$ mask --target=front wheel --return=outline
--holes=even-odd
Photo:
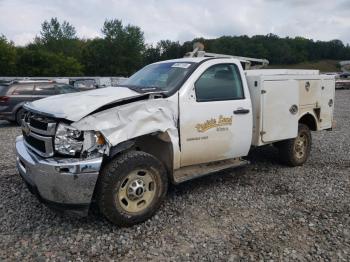
[[[168,180],[165,168],[161,162],[153,156],[147,153],[139,151],[130,151],[120,155],[104,167],[99,178],[97,195],[99,208],[104,216],[113,223],[122,226],[130,226],[144,221],[151,217],[159,208],[166,194],[168,186]]]
[[[300,166],[304,164],[307,160],[310,154],[311,149],[312,139],[310,130],[307,126],[303,124],[299,124],[298,129],[298,135],[296,138],[282,141],[277,144],[282,162],[290,166]]]

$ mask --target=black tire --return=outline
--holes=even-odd
[[[17,125],[21,126],[22,124],[22,120],[24,117],[26,111],[22,108],[18,109],[15,116],[15,120],[17,124]]]
[[[312,139],[310,130],[307,126],[303,124],[299,124],[298,129],[298,135],[296,138],[283,141],[277,143],[276,145],[279,151],[281,162],[289,166],[300,166],[304,164],[307,160],[310,154],[312,142]],[[301,143],[302,141],[303,146],[301,146],[297,143]]]
[[[117,225],[122,226],[131,226],[144,221],[151,217],[159,208],[166,195],[168,187],[168,179],[166,171],[162,163],[155,157],[147,153],[139,151],[129,151],[119,155],[106,165],[101,172],[97,186],[97,200],[100,211],[108,220]],[[136,180],[129,179],[130,175],[135,173],[136,172],[139,178],[139,172],[146,172],[147,176],[151,174],[154,179],[153,196],[152,200],[148,201],[147,205],[143,210],[131,213],[126,210],[128,205],[133,206],[138,200],[133,201],[128,198],[120,199],[119,194],[125,186],[125,192],[129,192],[132,182]],[[144,189],[144,195],[146,195],[146,191],[153,191],[146,186]],[[125,206],[124,199],[128,204]]]

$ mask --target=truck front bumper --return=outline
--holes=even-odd
[[[102,157],[91,159],[59,158],[43,158],[34,153],[26,147],[22,135],[16,138],[16,163],[18,171],[31,192],[37,196],[40,201],[54,208],[68,211],[82,215],[87,215],[102,162]]]

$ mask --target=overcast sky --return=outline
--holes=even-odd
[[[46,19],[57,16],[60,21],[66,20],[75,26],[79,37],[90,38],[101,35],[101,28],[105,19],[117,18],[122,20],[125,24],[130,24],[140,26],[144,32],[146,43],[155,43],[163,38],[182,42],[197,37],[213,38],[225,35],[249,35],[274,33],[280,36],[301,36],[318,40],[326,40],[339,39],[346,43],[350,43],[350,0],[142,0],[23,0],[0,0],[0,34],[3,34],[18,45],[23,45],[31,41],[39,33],[41,24]]]

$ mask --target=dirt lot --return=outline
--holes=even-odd
[[[0,122],[0,260],[80,260],[122,260],[128,261],[137,260],[175,261],[192,260],[225,261],[254,260],[301,260],[350,261],[350,90],[339,90],[336,94],[336,108],[335,117],[338,127],[332,132],[313,133],[313,147],[310,160],[303,167],[289,168],[279,165],[277,151],[271,147],[263,148],[253,151],[249,157],[253,164],[238,170],[231,170],[190,182],[171,188],[164,204],[155,217],[143,224],[129,228],[119,228],[110,224],[96,213],[86,218],[67,217],[52,211],[38,202],[36,198],[29,193],[15,169],[15,157],[13,151],[15,137],[20,133],[18,128],[6,122]]]

